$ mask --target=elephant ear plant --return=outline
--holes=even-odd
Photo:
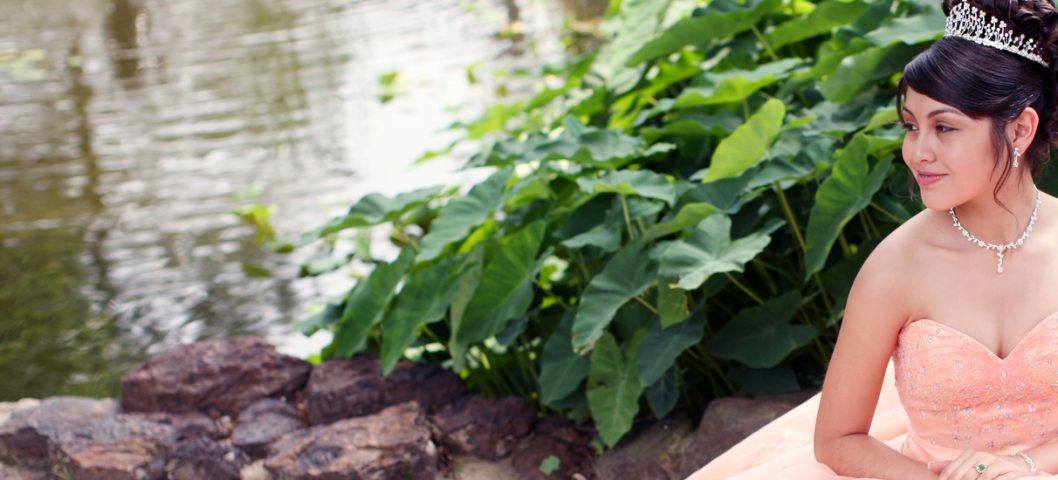
[[[425,188],[390,197],[370,193],[351,206],[348,213],[305,235],[299,243],[360,241],[365,229],[385,227],[400,253],[388,261],[372,258],[367,247],[346,259],[374,266],[353,288],[301,325],[307,331],[332,330],[335,340],[321,352],[322,359],[375,351],[387,373],[402,356],[442,364],[458,372],[472,388],[493,396],[520,394],[547,411],[594,422],[604,445],[613,446],[641,416],[663,417],[676,408],[699,412],[710,399],[740,390],[756,393],[789,391],[819,383],[834,341],[852,279],[875,243],[921,208],[909,198],[907,178],[897,156],[902,136],[894,106],[895,84],[903,65],[941,33],[945,18],[934,1],[713,0],[703,8],[691,1],[626,0],[612,4],[603,29],[609,38],[600,50],[545,69],[550,81],[531,98],[489,107],[479,119],[454,126],[465,134],[457,144],[478,146],[465,166],[486,171],[484,179],[468,188]]]

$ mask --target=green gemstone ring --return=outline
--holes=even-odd
[[[978,473],[982,473],[986,470],[987,466],[982,463],[980,463],[975,466],[975,468]]]

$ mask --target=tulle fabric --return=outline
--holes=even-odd
[[[930,460],[952,460],[966,448],[1008,454],[1058,440],[1058,366],[1052,346],[1058,341],[1058,316],[1057,312],[1038,323],[1006,357],[1001,358],[971,337],[946,325],[928,320],[913,321],[900,332],[897,348],[887,369],[870,431],[871,435],[906,456],[924,464]],[[773,479],[840,480],[857,478],[839,475],[815,459],[812,442],[819,398],[817,394],[745,439],[692,475],[689,480],[764,480]],[[1058,479],[1058,476],[1040,475],[1031,479]]]

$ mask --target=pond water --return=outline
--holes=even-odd
[[[311,252],[276,256],[255,243],[256,229],[233,215],[234,209],[256,203],[275,205],[273,224],[280,237],[292,237],[338,213],[366,192],[394,193],[421,186],[461,181],[453,158],[412,166],[420,154],[446,145],[455,137],[443,128],[456,119],[470,119],[496,97],[502,78],[482,73],[483,81],[471,83],[467,66],[486,72],[534,67],[563,57],[560,28],[566,15],[597,14],[604,1],[476,0],[5,0],[0,3],[0,365],[0,400],[60,394],[114,395],[119,376],[146,356],[185,341],[259,334],[295,356],[313,354],[326,339],[306,339],[292,329],[310,305],[349,287],[350,278],[298,278],[298,267]],[[509,83],[510,96],[524,95],[532,89],[531,77]],[[245,264],[268,267],[274,275],[260,279],[245,272]],[[395,82],[383,86],[380,77],[398,71]]]

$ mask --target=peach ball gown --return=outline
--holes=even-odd
[[[924,464],[930,460],[952,460],[967,448],[1008,454],[1058,440],[1058,335],[1058,316],[1056,312],[1038,323],[1003,359],[973,338],[949,326],[926,319],[914,321],[902,329],[882,387],[870,434],[906,456]],[[691,476],[689,480],[848,479],[815,460],[812,440],[819,399],[816,395],[748,437]],[[1038,476],[1024,477],[1035,479],[1058,479],[1042,473]]]

